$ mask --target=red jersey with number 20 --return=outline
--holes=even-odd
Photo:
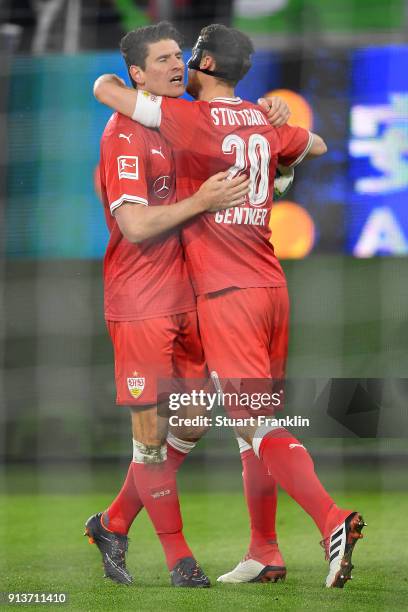
[[[114,211],[126,202],[132,205],[167,205],[175,202],[175,167],[171,149],[159,132],[136,124],[128,118],[119,114],[113,114],[106,127],[101,142],[100,172],[102,196],[110,238],[104,260],[105,319],[113,321],[128,321],[154,318],[196,310],[195,298],[186,267],[178,230],[174,230],[137,244],[130,243],[122,234],[114,218]]]
[[[184,226],[182,233],[182,239],[190,272],[197,295],[221,290],[230,287],[263,287],[284,286],[286,281],[270,240],[271,234],[269,222],[273,196],[273,186],[277,163],[292,167],[300,162],[309,150],[313,138],[307,130],[286,125],[280,128],[272,127],[258,106],[237,98],[218,98],[208,102],[193,102],[145,95],[139,95],[133,118],[140,122],[159,127],[162,134],[173,145],[176,159],[177,190],[178,200],[188,197],[212,174],[229,169],[232,177],[241,172],[251,177],[250,191],[243,205],[215,213],[206,213]]]

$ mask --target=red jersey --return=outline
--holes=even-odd
[[[214,173],[230,169],[231,176],[244,172],[252,178],[250,192],[242,206],[215,213],[205,213],[183,227],[182,238],[188,265],[197,295],[216,291],[230,287],[269,287],[284,286],[286,281],[270,240],[271,234],[269,222],[273,196],[273,186],[277,163],[292,167],[301,161],[311,146],[312,138],[307,130],[286,125],[280,128],[272,127],[258,106],[237,98],[218,98],[208,102],[191,102],[143,94],[138,96],[134,119],[160,128],[161,133],[173,146],[176,158],[177,188],[178,199],[184,199],[197,190],[204,180]]]
[[[107,224],[111,233],[104,260],[104,279],[105,319],[115,321],[127,321],[153,318],[195,310],[195,298],[184,259],[179,232],[174,230],[138,244],[131,243],[122,234],[112,213],[125,202],[149,206],[170,204],[176,201],[174,159],[170,148],[159,132],[136,124],[125,116],[115,113],[106,125],[101,142],[100,172],[102,196]]]

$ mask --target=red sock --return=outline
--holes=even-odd
[[[326,491],[315,473],[313,461],[304,446],[285,429],[269,431],[262,439],[259,448],[259,456],[276,481],[311,517],[324,537],[325,537],[352,511],[340,509]]]
[[[184,461],[188,454],[180,451],[174,448],[171,444],[167,443],[167,461],[170,469],[173,469],[175,473],[179,468]]]
[[[177,490],[176,475],[172,464],[166,461],[160,464],[152,464],[132,463],[134,481],[141,499],[147,511],[162,545],[166,558],[167,565],[170,570],[175,566],[178,560],[184,557],[193,555],[184,538],[182,531],[182,521]]]
[[[126,478],[120,491],[107,510],[103,513],[102,520],[103,526],[110,531],[124,535],[127,535],[131,525],[139,512],[144,507],[134,483],[132,465],[132,463],[130,463]]]
[[[136,517],[143,507],[139,494],[135,485],[133,475],[132,462],[129,467],[127,475],[121,490],[109,507],[103,514],[102,518],[103,526],[110,531],[122,534],[127,535],[132,524]],[[169,444],[167,444],[167,461],[170,469],[176,472],[186,457],[188,453],[183,453],[176,450]]]
[[[251,537],[248,552],[249,557],[266,565],[285,566],[278,549],[275,523],[277,502],[277,487],[273,477],[269,475],[263,463],[259,460],[251,449],[240,454],[243,467],[243,475],[244,491],[250,518]]]

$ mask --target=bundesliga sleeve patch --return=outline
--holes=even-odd
[[[120,156],[117,158],[118,166],[118,173],[119,179],[127,179],[138,180],[139,176],[138,169],[138,156]]]

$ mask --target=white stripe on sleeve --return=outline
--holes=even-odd
[[[304,150],[295,161],[291,164],[290,164],[289,168],[292,168],[296,166],[301,163],[309,151],[313,143],[313,135],[310,131],[309,133],[309,137],[308,142],[305,149]]]
[[[136,196],[134,196],[126,194],[122,194],[118,199],[111,203],[110,204],[110,211],[113,216],[113,214],[114,210],[118,208],[120,206],[125,202],[133,203],[138,204],[142,204],[146,206],[148,205],[148,201],[146,199]]]

